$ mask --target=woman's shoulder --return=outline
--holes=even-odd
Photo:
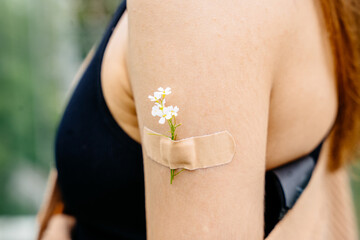
[[[267,138],[267,128],[271,87],[281,44],[289,24],[273,5],[250,5],[237,1],[164,1],[128,1],[128,28],[129,32],[128,67],[142,139],[153,137],[153,141],[143,141],[145,183],[146,189],[147,223],[149,227],[149,238],[166,239],[174,232],[180,229],[185,233],[178,238],[185,239],[200,235],[210,239],[234,239],[240,236],[259,239],[263,237],[264,180]],[[202,137],[210,140],[215,133],[227,130],[233,137],[236,144],[234,157],[226,164],[216,166],[205,164],[205,169],[197,169],[183,172],[175,178],[173,185],[168,182],[170,169],[151,158],[153,152],[158,152],[158,139],[152,135],[147,136],[147,128],[159,133],[166,133],[168,129],[158,124],[159,119],[154,119],[151,109],[156,109],[147,97],[160,87],[171,87],[171,96],[165,100],[167,105],[176,105],[180,109],[175,121],[182,124],[176,133],[177,139],[186,141],[189,152],[181,152],[180,143],[167,141],[164,155],[156,155],[171,164],[179,158],[178,152],[184,163],[196,159],[197,153],[205,152],[212,156],[222,152],[233,153],[233,147],[226,148],[221,141],[206,141],[202,145],[187,140]],[[187,221],[165,221],[174,216]],[[291,15],[284,10],[283,14]],[[221,161],[221,156],[215,160]],[[227,230],[223,229],[225,223]]]

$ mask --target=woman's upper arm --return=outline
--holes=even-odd
[[[153,103],[147,98],[159,87],[171,87],[172,94],[166,96],[166,105],[178,106],[179,110],[176,122],[183,124],[176,129],[177,140],[197,136],[207,135],[226,130],[233,136],[236,144],[235,154],[231,162],[216,166],[180,172],[170,185],[170,168],[153,161],[147,154],[146,146],[142,143],[144,161],[147,233],[150,240],[178,239],[215,239],[219,240],[240,239],[263,239],[264,221],[264,186],[267,132],[271,88],[278,47],[278,32],[274,32],[274,24],[281,28],[281,21],[274,16],[279,14],[267,6],[241,1],[156,1],[135,0],[127,2],[129,32],[127,60],[129,75],[134,95],[141,137],[144,141],[144,127],[166,135],[170,125],[158,123],[159,118],[151,115]]]

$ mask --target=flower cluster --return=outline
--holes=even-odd
[[[165,101],[165,96],[170,94],[171,92],[171,88],[169,87],[165,88],[159,87],[152,97],[150,94],[148,97],[152,102],[155,102],[155,104],[152,108],[152,112],[151,112],[154,117],[160,117],[159,122],[160,124],[164,124],[166,119],[167,120],[170,128],[171,136],[171,137],[164,135],[160,134],[163,136],[171,138],[171,140],[176,140],[177,135],[175,133],[176,128],[182,124],[176,124],[176,118],[175,118],[178,114],[179,109],[176,105],[175,107],[171,106],[165,106],[166,100]],[[171,175],[170,182],[172,185],[172,181],[176,175],[177,175],[185,169],[183,169],[177,173],[175,175],[175,169],[170,169],[171,171]]]
[[[171,120],[172,116],[177,116],[177,113],[179,109],[177,106],[173,107],[173,106],[166,107],[165,105],[166,99],[165,101],[165,96],[170,94],[171,92],[170,86],[165,89],[161,87],[160,87],[158,88],[159,92],[154,92],[154,96],[149,95],[148,97],[149,97],[151,101],[155,101],[155,105],[152,108],[152,115],[154,116],[158,116],[160,117],[159,122],[160,124],[164,124],[166,119],[167,120]]]

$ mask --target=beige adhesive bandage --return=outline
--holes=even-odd
[[[206,168],[225,164],[231,162],[235,153],[235,148],[236,146],[234,138],[227,130],[206,135],[191,137],[179,140],[172,140],[168,137],[162,135],[144,126],[144,144],[146,153],[148,157],[157,162],[172,169],[182,168],[190,170],[201,168]]]

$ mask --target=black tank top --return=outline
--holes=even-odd
[[[71,96],[58,127],[55,142],[55,160],[58,173],[58,181],[65,206],[64,213],[76,216],[76,224],[72,232],[72,240],[113,239],[145,240],[146,236],[144,180],[142,150],[141,145],[126,134],[113,118],[105,102],[101,87],[100,72],[104,52],[112,32],[126,8],[126,1],[122,1],[115,13],[92,59]],[[309,181],[325,137],[312,153],[302,158],[266,172],[265,217],[265,235],[266,237],[276,224],[294,204]]]

